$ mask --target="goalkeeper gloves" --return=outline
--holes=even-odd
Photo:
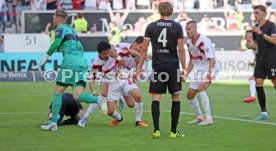
[[[34,69],[37,70],[42,66],[45,64],[49,57],[49,55],[45,54],[41,60],[39,64],[39,65],[34,66]]]

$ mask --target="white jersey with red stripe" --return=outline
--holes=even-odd
[[[114,45],[116,52],[120,55],[123,60],[125,60],[125,65],[123,66],[118,66],[119,70],[119,71],[124,72],[129,72],[131,69],[136,68],[137,65],[139,60],[139,56],[134,56],[136,57],[131,56],[128,52],[129,49],[131,49],[131,44],[127,43],[119,43],[121,44],[116,44]]]
[[[95,80],[97,75],[97,73],[102,72],[103,72],[103,65],[105,64],[106,60],[101,59],[99,55],[98,57],[93,60],[90,65],[88,71],[93,74],[93,75],[92,79]]]
[[[189,50],[190,59],[191,59],[195,69],[198,70],[208,70],[209,68],[209,58],[215,58],[215,62],[216,60],[215,51],[211,41],[210,39],[203,35],[199,34],[198,38],[194,44],[191,39],[188,39],[187,42],[188,52]],[[215,63],[215,69],[213,70],[218,70],[217,63]]]

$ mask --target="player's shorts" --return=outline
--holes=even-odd
[[[112,82],[109,82],[108,85],[108,89],[107,100],[110,101],[117,101],[121,98],[122,94],[124,96],[130,96],[130,91],[134,89],[138,89],[137,85],[131,81],[129,80],[116,80]]]
[[[255,78],[268,79],[275,79],[276,77],[276,63],[275,61],[273,62],[266,63],[260,62],[256,62],[256,65],[254,71],[254,76]]]
[[[85,87],[86,83],[86,78],[87,68],[85,67],[76,66],[72,66],[66,65],[68,66],[63,66],[58,72],[57,80],[57,85],[65,87],[70,86],[74,87],[79,86]]]
[[[165,94],[167,91],[167,87],[168,89],[170,94],[176,94],[181,92],[182,85],[180,75],[179,67],[179,63],[162,63],[164,64],[159,64],[154,67],[153,68],[150,79],[150,84],[149,93],[155,94]]]
[[[189,87],[189,88],[196,89],[194,90],[198,89],[199,84],[203,82],[206,82],[205,76],[206,77],[208,73],[208,70],[196,70],[192,72],[191,71],[190,78],[191,76],[191,81]],[[213,80],[217,77],[219,71],[217,70],[215,70],[214,74],[211,80],[211,81],[209,81],[211,85],[211,82]]]

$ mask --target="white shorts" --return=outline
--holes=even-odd
[[[131,81],[127,80],[116,80],[112,82],[109,82],[108,85],[108,89],[107,100],[110,101],[117,101],[119,100],[121,96],[129,96],[130,91],[137,88],[138,89],[137,85]]]
[[[195,71],[191,73],[190,78],[191,76],[191,81],[189,87],[189,88],[196,89],[194,90],[198,89],[199,84],[203,82],[206,82],[205,76],[206,77],[208,73],[208,70],[193,70]],[[211,81],[210,80],[210,84],[212,80],[214,80],[218,74],[219,70],[215,70],[214,74]]]

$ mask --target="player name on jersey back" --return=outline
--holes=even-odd
[[[166,27],[172,27],[172,23],[170,22],[157,22],[157,26]]]
[[[159,48],[158,53],[169,53],[169,50],[167,49],[160,49]]]

